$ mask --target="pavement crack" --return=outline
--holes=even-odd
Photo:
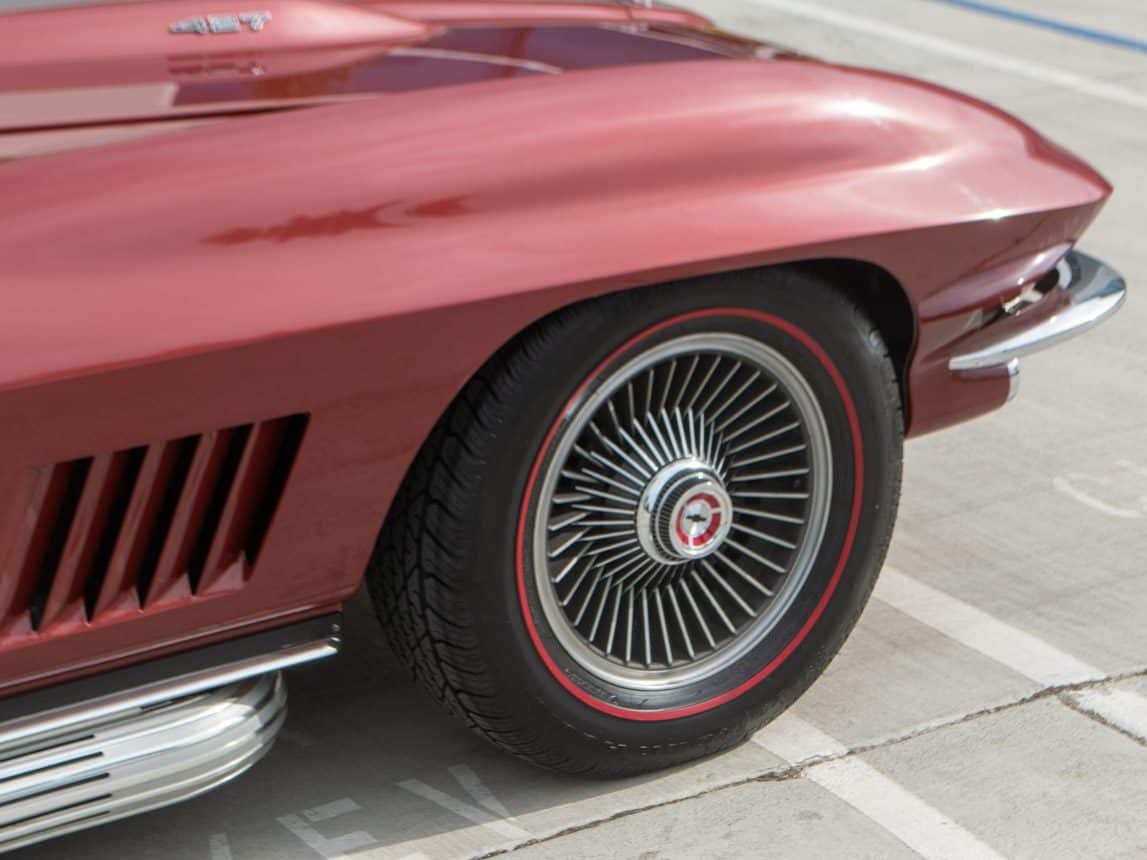
[[[605,824],[649,811],[671,806],[713,794],[760,782],[783,782],[801,777],[805,769],[802,765],[787,765],[782,767],[710,787],[681,797],[649,803],[645,805],[619,811],[611,815],[569,826],[559,831],[472,856],[469,860],[484,860],[555,840],[576,833],[593,829]]]
[[[1048,686],[1022,697],[995,705],[975,710],[961,716],[918,726],[908,731],[865,744],[856,745],[842,752],[800,761],[797,766],[803,769],[822,763],[849,757],[896,745],[943,730],[1027,705],[1045,699],[1055,697],[1062,699],[1066,694],[1095,688],[1132,679],[1147,677],[1147,666],[1092,679]]]
[[[712,786],[681,797],[648,803],[564,828],[558,831],[472,856],[471,860],[485,860],[510,853],[520,849],[546,843],[635,815],[671,806],[714,794],[761,782],[784,782],[803,777],[810,769],[826,763],[850,758],[877,750],[896,746],[931,734],[1054,697],[1098,722],[1132,738],[1142,745],[1143,740],[1089,712],[1082,710],[1066,699],[1069,693],[1093,689],[1109,684],[1147,677],[1147,666],[1088,680],[1047,686],[1027,695],[1006,702],[972,711],[960,716],[915,727],[910,730],[875,741],[850,747],[840,752],[805,759],[768,770],[761,773]]]

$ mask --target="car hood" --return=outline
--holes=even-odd
[[[435,0],[348,4],[326,0],[264,0],[261,12],[203,16],[198,0],[155,0],[145,3],[105,3],[0,15],[0,159],[70,148],[258,112],[377,97],[391,93],[508,78],[559,74],[607,66],[772,55],[764,45],[715,31],[704,18],[680,10],[597,3]]]

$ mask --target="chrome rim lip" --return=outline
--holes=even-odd
[[[641,693],[668,691],[716,676],[740,660],[770,632],[789,609],[808,578],[825,533],[832,487],[832,462],[827,425],[816,397],[802,373],[780,352],[752,338],[725,332],[709,332],[681,336],[654,346],[614,370],[572,408],[556,434],[537,497],[532,532],[533,575],[538,598],[549,627],[569,658],[600,681]],[[705,353],[726,355],[761,369],[776,381],[798,416],[807,446],[810,477],[805,523],[799,544],[780,587],[761,612],[713,651],[697,659],[668,667],[650,668],[623,665],[587,643],[563,610],[551,579],[547,549],[547,529],[556,488],[576,442],[602,406],[626,384],[654,366],[671,359]]]

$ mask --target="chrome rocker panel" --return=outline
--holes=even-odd
[[[1055,309],[1053,313],[1026,327],[1020,322],[1024,317],[1005,317],[978,333],[987,338],[1000,327],[1001,339],[987,346],[959,354],[949,359],[949,369],[953,371],[973,371],[1007,365],[1012,380],[1016,377],[1017,365],[1011,364],[1023,356],[1049,347],[1068,338],[1081,334],[1114,314],[1125,299],[1126,285],[1121,275],[1100,261],[1081,253],[1072,251],[1057,266],[1060,282],[1029,312],[1038,313],[1039,306],[1046,303]]]

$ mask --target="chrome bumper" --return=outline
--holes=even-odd
[[[966,349],[948,360],[951,371],[971,371],[1006,366],[1014,380],[1019,357],[1044,349],[1087,330],[1114,314],[1125,299],[1126,284],[1118,273],[1100,261],[1081,253],[1072,251],[1058,264],[1059,282],[1048,294],[1021,315],[1004,317],[984,328],[966,345]],[[979,345],[986,340],[991,341],[986,345]]]

